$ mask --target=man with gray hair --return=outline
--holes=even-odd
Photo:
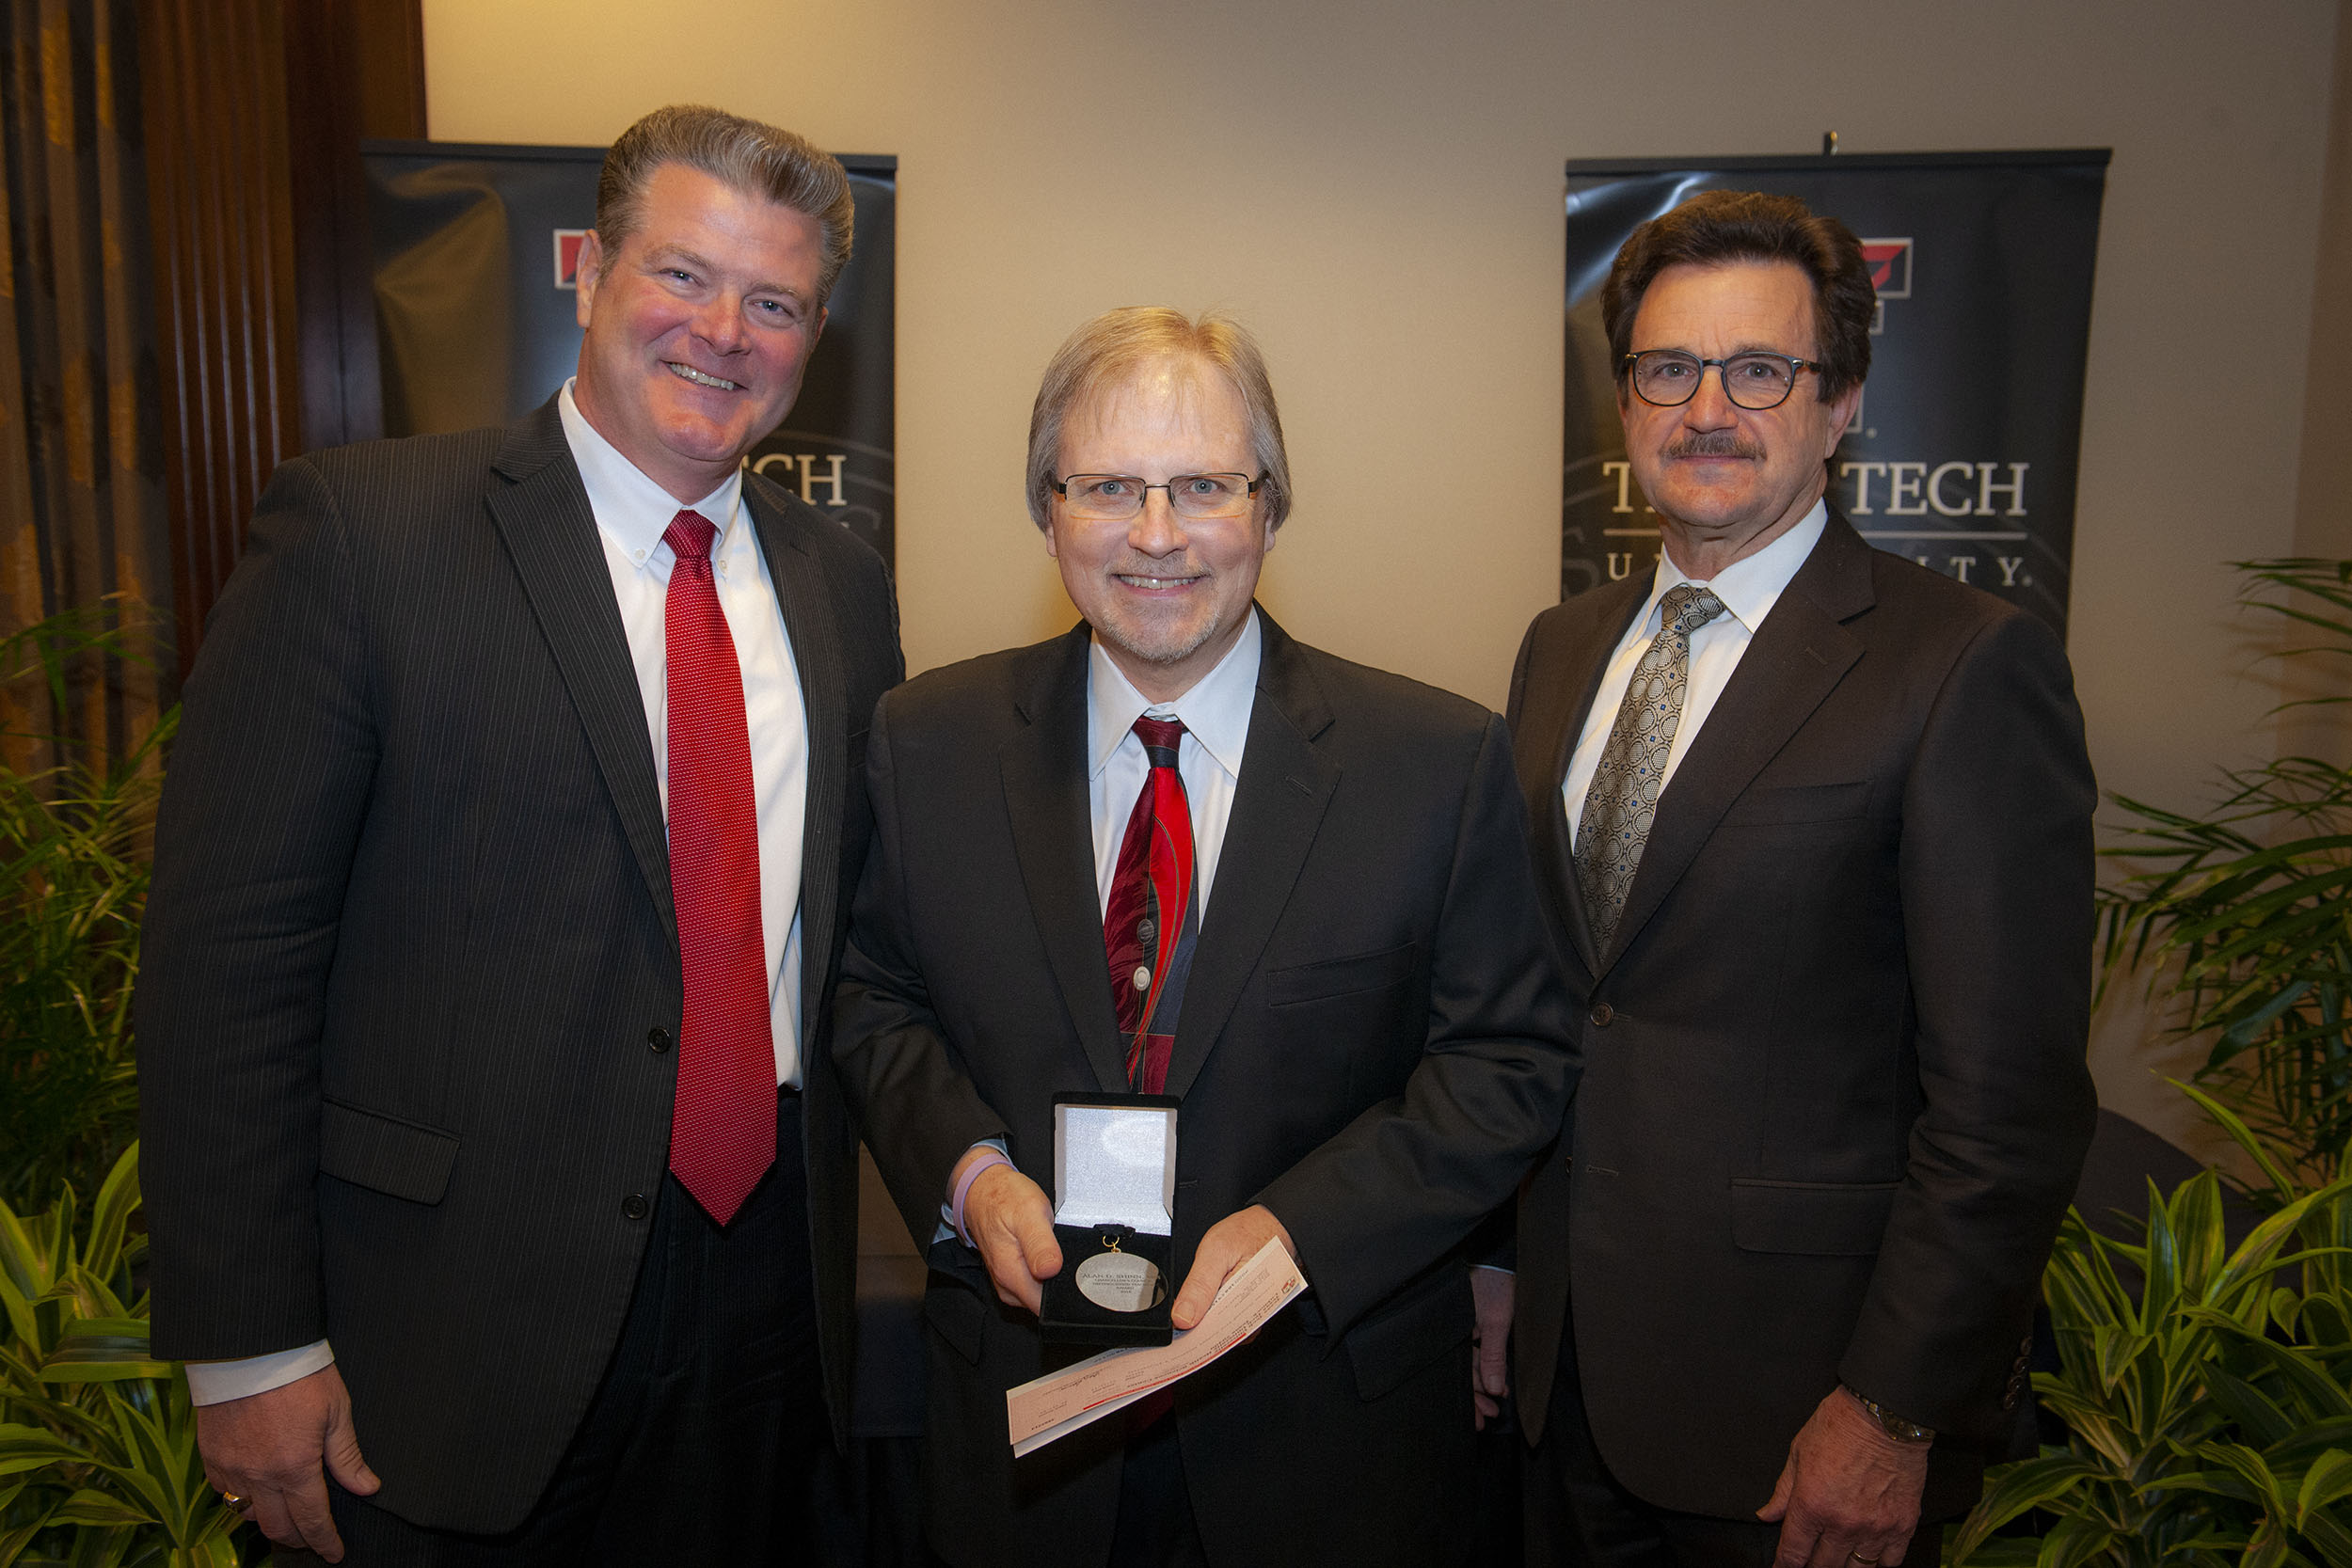
[[[159,824],[138,1013],[156,1354],[186,1360],[208,1477],[276,1542],[368,1564],[801,1560],[812,1464],[846,1418],[856,1192],[854,1136],[822,1040],[847,913],[868,840],[861,736],[878,696],[903,674],[887,572],[862,543],[740,465],[792,404],[850,243],[851,198],[841,166],[795,135],[709,108],[667,107],[637,122],[609,153],[579,272],[577,377],[514,427],[350,447],[288,462],[271,482],[191,677]]]
[[[1232,323],[1137,308],[1084,325],[1047,368],[1031,423],[1028,502],[1082,621],[1063,637],[930,673],[891,694],[875,715],[866,774],[877,826],[836,1002],[835,1054],[879,1164],[911,1226],[930,1236],[926,1481],[931,1544],[953,1564],[1426,1563],[1457,1557],[1473,1492],[1468,1237],[1553,1135],[1573,1080],[1565,997],[1549,957],[1501,720],[1471,703],[1296,643],[1252,599],[1293,494],[1277,406],[1256,345]],[[1297,1260],[1311,1292],[1211,1369],[1018,1461],[1007,1442],[1005,1392],[1051,1365],[1038,1318],[1046,1283],[1083,1260],[1063,1256],[1052,1221],[1057,1095],[1179,1097],[1168,1281],[1176,1328],[1194,1327],[1231,1272],[1275,1241]]]

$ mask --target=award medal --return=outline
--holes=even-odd
[[[1168,1295],[1161,1271],[1150,1259],[1120,1251],[1120,1237],[1110,1233],[1100,1237],[1106,1250],[1087,1259],[1075,1268],[1074,1282],[1086,1298],[1107,1310],[1128,1313],[1138,1312],[1158,1306]]]

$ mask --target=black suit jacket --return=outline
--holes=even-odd
[[[1469,702],[1297,645],[1269,620],[1239,783],[1172,1050],[1168,1092],[1182,1096],[1174,1262],[1180,1279],[1208,1226],[1254,1202],[1267,1205],[1293,1235],[1313,1293],[1249,1344],[1179,1388],[1175,1418],[1199,1523],[1212,1562],[1440,1562],[1457,1543],[1471,1456],[1465,1239],[1554,1135],[1572,1077],[1565,1001],[1548,957],[1502,722]],[[977,1140],[1004,1135],[1016,1164],[1052,1194],[1054,1093],[1123,1089],[1125,1078],[1103,943],[1089,810],[1086,690],[1089,631],[1083,624],[1061,639],[927,673],[890,695],[877,714],[867,768],[878,825],[838,995],[836,1050],[880,1167],[918,1236],[932,1234],[951,1166]],[[1013,1464],[1003,1393],[1049,1364],[1030,1318],[1000,1307],[974,1254],[950,1242],[937,1247],[926,1307],[930,1380],[928,1477],[934,1544],[954,1562],[1020,1565],[1101,1560],[1110,1546],[1125,1420],[1111,1418]]]
[[[648,1048],[649,1030],[677,1031],[683,999],[665,837],[644,706],[588,500],[551,402],[512,428],[348,447],[290,461],[272,479],[190,679],[162,807],[137,1005],[155,1350],[171,1358],[235,1358],[331,1338],[385,1506],[421,1524],[476,1532],[512,1528],[534,1502],[596,1389],[628,1307],[647,1226],[624,1207],[663,1180],[676,1055]],[[804,1115],[822,1349],[836,1431],[846,1417],[855,1223],[855,1140],[822,1040],[846,915],[870,832],[861,769],[872,705],[902,673],[888,574],[870,549],[765,480],[747,475],[744,498],[779,594],[806,706],[809,751],[803,887]]]
[[[1554,932],[1582,1020],[1584,1077],[1570,1128],[1532,1182],[1520,1208],[1517,1391],[1530,1439],[1540,1434],[1567,1323],[1593,1434],[1613,1475],[1645,1499],[1674,1510],[1747,1518],[1769,1498],[1793,1435],[1838,1380],[1944,1434],[1931,1465],[1926,1517],[1964,1507],[2025,1385],[2022,1348],[2047,1249],[2072,1192],[2095,1110],[2084,1056],[2091,965],[2093,783],[2062,647],[2036,617],[1867,546],[1836,515],[1772,611],[1666,788],[1622,919],[1607,949],[1596,951],[1574,872],[1560,787],[1607,657],[1649,592],[1645,574],[1582,594],[1536,617],[1520,652],[1509,699],[1517,758]]]

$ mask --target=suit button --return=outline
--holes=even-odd
[[[672,1044],[672,1037],[666,1029],[657,1026],[648,1030],[645,1037],[645,1042],[650,1051],[658,1054],[668,1052]]]
[[[632,1221],[644,1219],[649,1211],[648,1200],[641,1194],[631,1194],[623,1200],[621,1208],[625,1217]]]
[[[1613,1020],[1613,1009],[1610,1005],[1603,1003],[1593,1006],[1589,1015],[1590,1021],[1594,1026],[1603,1028],[1608,1027]]]

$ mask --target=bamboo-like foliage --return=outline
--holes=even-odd
[[[2103,896],[2103,957],[2109,973],[2151,961],[2178,960],[2189,1032],[2213,1032],[2216,1042],[2197,1077],[2263,1135],[2304,1187],[2324,1180],[2352,1145],[2352,771],[2313,757],[2289,757],[2227,774],[2219,803],[2202,815],[2181,814],[2119,796],[2115,802],[2137,818],[2124,841],[2105,850],[2140,868]],[[2247,578],[2240,604],[2284,618],[2317,636],[2280,656],[2337,666],[2352,660],[2352,561],[2296,559],[2235,562]],[[2249,1195],[2269,1208],[2284,1202],[2288,1189],[2275,1185]],[[2291,707],[2352,700],[2322,696],[2282,705]]]
[[[237,1568],[241,1520],[206,1483],[186,1383],[180,1367],[150,1356],[146,1296],[135,1288],[136,1267],[146,1246],[133,1223],[139,1201],[135,1144],[121,1155],[100,1189],[85,1224],[70,1185],[44,1214],[25,1217],[0,1204],[0,1302],[8,1332],[0,1340],[0,1568],[72,1563],[76,1568]]]
[[[2352,1568],[2352,1159],[2321,1186],[2305,1189],[2275,1149],[2217,1100],[2183,1085],[2248,1152],[2283,1200],[2233,1251],[2226,1245],[2218,1179],[2208,1170],[2166,1196],[2152,1185],[2144,1239],[2135,1245],[2105,1238],[2070,1212],[2044,1278],[2062,1368],[2034,1377],[2036,1395],[2068,1428],[2068,1445],[1991,1471],[1984,1496],[1953,1542],[1954,1564],[2122,1568]],[[2038,1540],[1992,1534],[2032,1509],[2056,1519]]]
[[[149,876],[148,847],[161,779],[155,760],[176,722],[175,711],[119,763],[102,771],[72,765],[28,773],[0,767],[0,1200],[23,1212],[40,1206],[70,1180],[93,1188],[135,1132],[135,1093],[130,1009]],[[0,641],[0,681],[46,684],[61,709],[68,664],[93,651],[125,656],[125,637],[110,606],[62,614]]]

